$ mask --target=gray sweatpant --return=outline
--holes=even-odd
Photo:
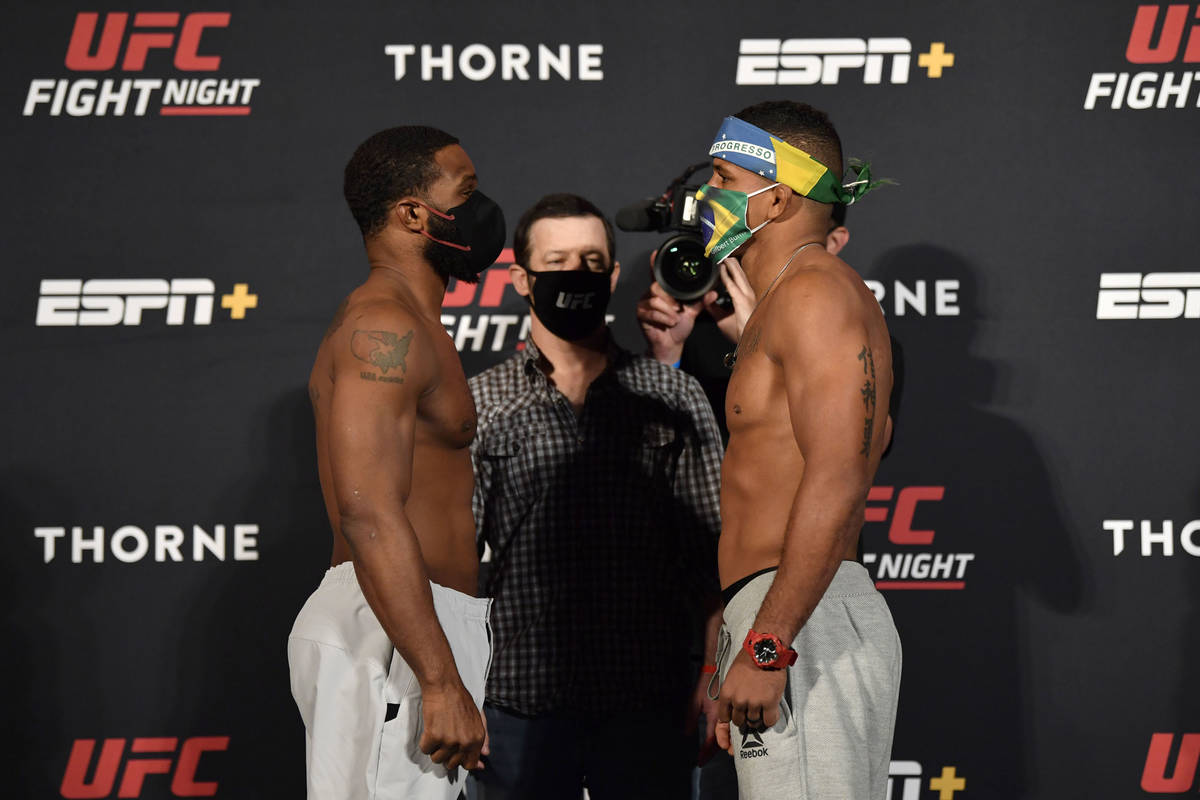
[[[830,586],[791,646],[799,652],[796,663],[790,668],[778,723],[762,732],[731,730],[740,795],[743,800],[784,797],[817,800],[885,800],[901,670],[901,646],[889,609],[861,563],[842,562]],[[724,679],[777,573],[771,572],[753,579],[732,598],[724,611],[719,654],[719,675]]]

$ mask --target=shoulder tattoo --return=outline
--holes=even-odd
[[[364,371],[359,375],[363,380],[396,383],[403,383],[404,378],[395,374],[388,376],[388,372],[398,367],[400,373],[406,372],[406,359],[414,333],[411,329],[402,337],[391,331],[376,331],[354,330],[351,340],[351,352],[354,357],[376,368],[380,372]]]

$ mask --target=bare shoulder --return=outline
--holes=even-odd
[[[860,330],[865,323],[862,293],[867,291],[861,280],[845,263],[831,256],[826,256],[818,261],[806,263],[782,279],[770,297],[764,320],[764,333],[768,347],[771,339],[782,339],[791,345],[817,344],[852,330]]]

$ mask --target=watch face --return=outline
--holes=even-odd
[[[769,639],[764,639],[756,642],[753,646],[755,659],[758,664],[768,664],[774,662],[777,657],[777,651],[774,641]]]

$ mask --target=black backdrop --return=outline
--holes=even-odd
[[[906,648],[892,797],[1124,797],[1196,793],[1200,740],[1199,517],[1200,266],[1196,265],[1200,8],[1107,1],[1102,3],[691,3],[178,3],[148,9],[49,2],[10,10],[0,102],[4,115],[4,369],[3,528],[11,797],[278,797],[302,793],[303,733],[287,687],[285,637],[295,613],[326,567],[330,539],[319,495],[304,381],[321,334],[340,298],[366,274],[360,240],[340,195],[341,167],[366,135],[393,124],[431,123],[459,136],[510,220],[547,191],[579,191],[609,211],[658,191],[686,164],[701,160],[721,117],[762,98],[798,98],[829,111],[852,154],[899,181],[851,210],[848,258],[876,288],[908,365],[896,442],[877,479],[864,536],[865,560],[886,591]],[[498,266],[493,282],[451,294],[443,317],[472,374],[513,352],[524,309]],[[623,280],[611,308],[620,341],[641,348],[631,309],[647,283],[652,234],[620,234]],[[451,74],[437,64],[448,44]]]

